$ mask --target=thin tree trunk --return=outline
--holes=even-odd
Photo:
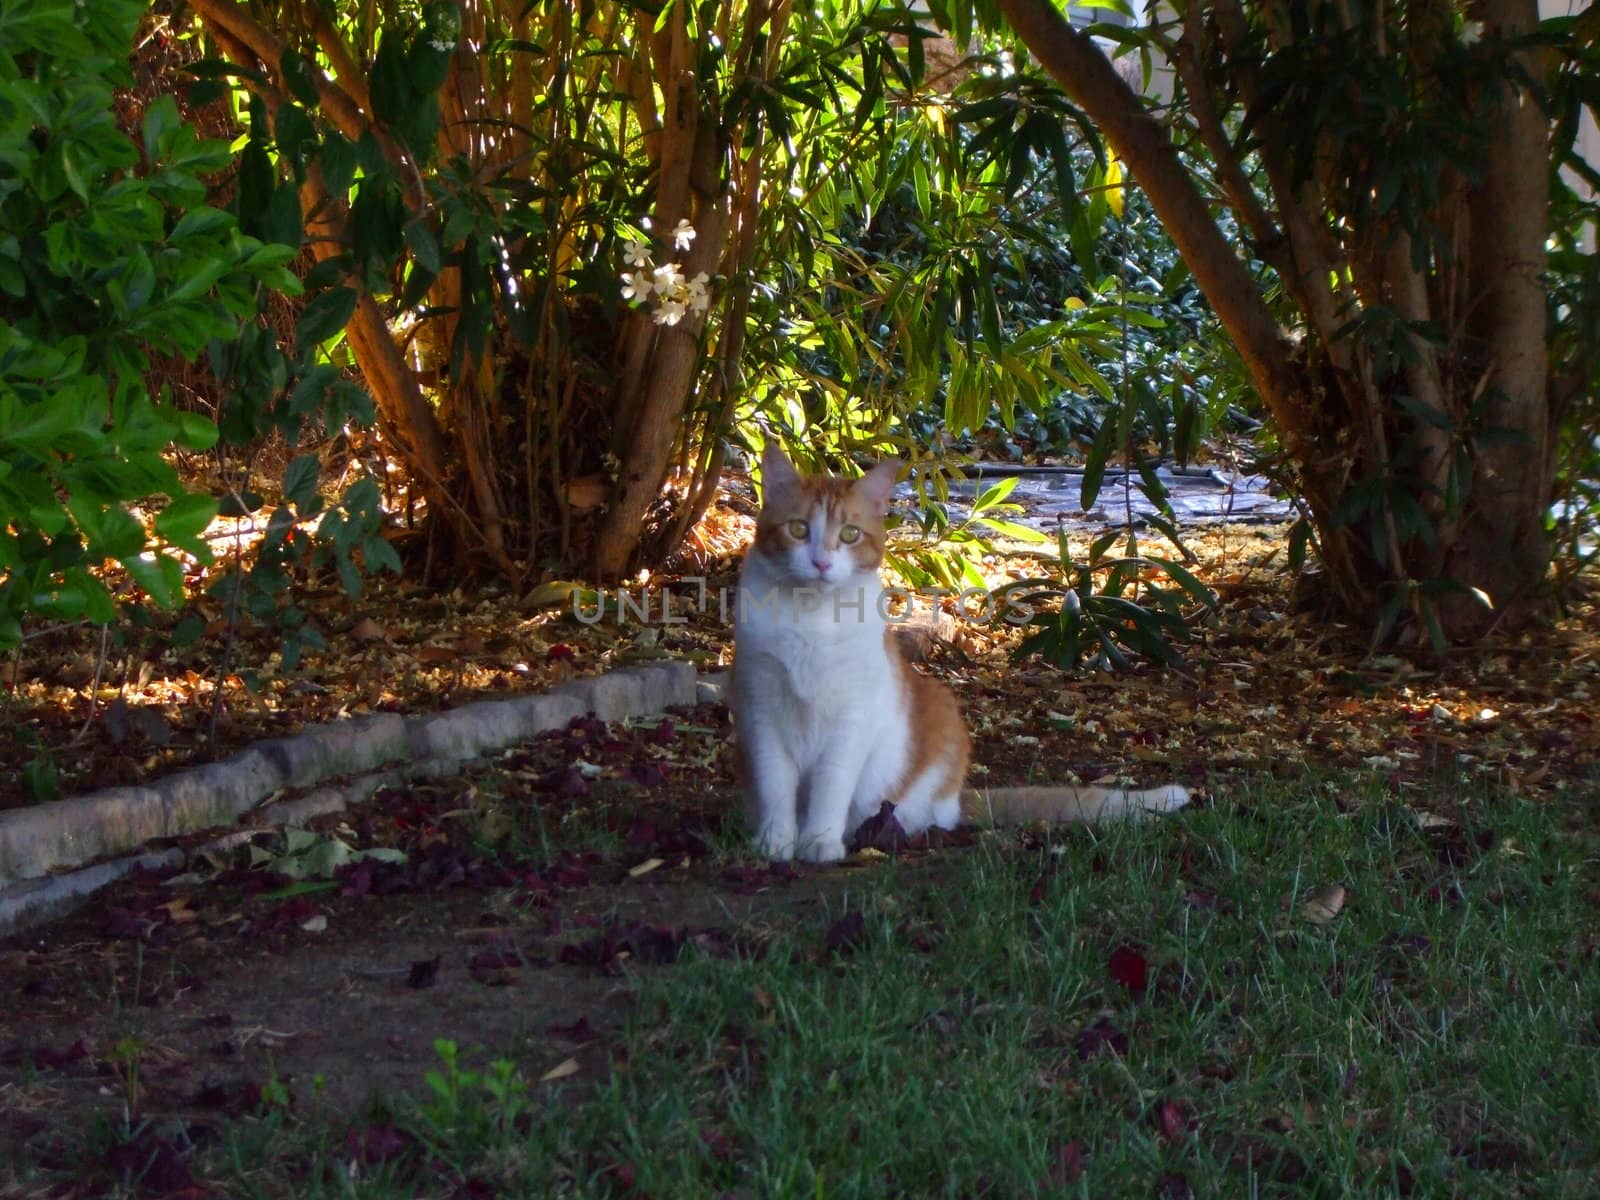
[[[1092,40],[1074,29],[1049,0],[997,0],[1010,25],[1059,85],[1090,117],[1135,177],[1239,352],[1287,450],[1302,472],[1302,487],[1322,539],[1322,558],[1344,603],[1356,603],[1361,571],[1344,537],[1327,535],[1333,530],[1332,514],[1344,488],[1345,461],[1326,445],[1309,379],[1250,275],[1222,233],[1169,136]]]

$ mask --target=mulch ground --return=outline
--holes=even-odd
[[[590,1083],[603,1077],[632,993],[623,976],[695,952],[734,956],[763,953],[760,929],[804,919],[872,858],[824,869],[753,863],[725,851],[738,843],[738,809],[726,709],[716,704],[619,726],[585,719],[447,778],[381,792],[351,812],[322,818],[297,843],[272,830],[184,877],[138,876],[105,892],[74,917],[0,945],[0,1154],[21,1145],[68,1163],[87,1117],[136,1112],[204,1122],[284,1100],[355,1112],[371,1094],[413,1087],[435,1059],[432,1038],[507,1049],[532,1077]],[[1218,792],[1231,775],[1359,770],[1396,794],[1449,786],[1456,803],[1470,803],[1477,780],[1535,799],[1565,796],[1579,815],[1600,810],[1600,660],[1594,588],[1552,625],[1462,653],[1367,654],[1361,635],[1293,607],[1279,529],[1196,534],[1197,573],[1219,596],[1176,670],[1141,664],[1120,674],[1067,674],[1038,661],[1012,662],[1017,630],[960,623],[925,663],[960,692],[975,739],[974,781],[1179,780]],[[227,648],[223,630],[180,653],[158,634],[106,654],[82,631],[34,640],[10,666],[6,796],[21,803],[26,759],[48,749],[65,793],[151,776],[314,722],[369,710],[417,711],[528,689],[625,662],[687,656],[709,669],[728,661],[728,630],[714,604],[699,612],[695,584],[676,587],[678,624],[578,622],[564,603],[525,603],[503,594],[426,595],[403,587],[376,587],[359,606],[329,594],[318,611],[332,645],[294,672],[275,671],[268,638],[246,635]],[[942,853],[971,834],[889,845],[911,869],[938,870]],[[995,576],[1036,574],[1038,565],[1010,557],[993,563]],[[343,863],[329,880],[309,868],[333,846]],[[731,556],[705,570],[713,588],[735,576]],[[223,654],[255,673],[218,671]]]
[[[1600,586],[1593,581],[1551,625],[1436,658],[1427,648],[1371,656],[1362,631],[1295,608],[1280,529],[1222,528],[1193,534],[1194,571],[1220,598],[1175,671],[1146,665],[1115,674],[1064,674],[1045,662],[1012,662],[1018,629],[960,623],[953,642],[936,648],[929,666],[959,688],[978,741],[1005,742],[1004,772],[1044,780],[1066,770],[1086,779],[1108,772],[1201,778],[1210,770],[1299,770],[1303,764],[1364,768],[1403,786],[1448,768],[1535,792],[1594,777],[1600,738]],[[560,588],[545,587],[520,598],[493,586],[441,594],[381,580],[357,603],[333,588],[306,601],[330,645],[285,671],[271,631],[230,628],[217,612],[203,639],[179,648],[165,622],[113,644],[80,627],[33,639],[2,668],[5,721],[0,726],[0,808],[148,779],[314,723],[372,711],[423,712],[473,700],[527,692],[625,663],[684,657],[711,671],[730,661],[729,627],[715,599],[700,605],[702,577],[711,597],[736,580],[737,558],[724,552],[697,570],[694,584],[661,577],[628,589],[650,606],[651,619],[578,621]],[[1037,575],[1039,565],[1013,556],[990,565],[994,580]],[[724,549],[744,532],[737,514],[725,514]],[[661,623],[662,594],[671,592],[672,625]]]

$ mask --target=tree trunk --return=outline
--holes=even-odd
[[[1471,230],[1451,252],[1435,249],[1423,267],[1405,230],[1381,210],[1352,234],[1346,214],[1329,207],[1342,179],[1321,179],[1339,150],[1319,141],[1309,174],[1290,167],[1293,140],[1319,134],[1291,127],[1292,115],[1254,104],[1254,74],[1263,51],[1236,0],[1190,6],[1176,64],[1202,141],[1218,159],[1223,192],[1303,313],[1306,339],[1300,348],[1285,337],[1245,266],[1230,246],[1171,137],[1089,37],[1074,31],[1050,0],[997,0],[1014,31],[1103,134],[1144,191],[1237,348],[1298,474],[1337,602],[1351,616],[1368,617],[1397,595],[1451,638],[1473,638],[1536,614],[1550,553],[1544,530],[1555,464],[1546,375],[1546,299],[1541,280],[1548,220],[1548,120],[1526,80],[1542,78],[1536,50],[1521,50],[1478,109],[1488,126],[1480,181],[1468,188],[1454,171],[1443,172],[1440,229]],[[1447,376],[1433,346],[1410,333],[1410,363],[1399,373],[1377,371],[1372,349],[1344,326],[1365,311],[1447,331],[1454,356]],[[1214,66],[1239,105],[1252,107],[1273,209],[1259,201],[1219,118],[1224,89],[1209,85],[1203,65]],[[1431,518],[1430,536],[1401,533],[1388,496],[1369,510],[1377,535],[1335,519],[1354,483],[1397,485],[1411,486],[1408,504]],[[1525,38],[1538,27],[1536,0],[1475,0],[1486,40]],[[1455,438],[1464,438],[1470,476],[1466,501],[1450,512],[1441,498],[1457,455]],[[1397,461],[1393,446],[1410,434],[1416,461]],[[1297,35],[1274,27],[1268,41],[1274,50]],[[1457,256],[1466,257],[1465,287],[1454,286]],[[1331,235],[1336,215],[1343,224],[1344,246]],[[1202,64],[1193,56],[1220,53],[1222,62]],[[1418,24],[1418,38],[1439,36]]]
[[[1467,325],[1484,374],[1483,442],[1476,447],[1470,496],[1460,533],[1443,557],[1441,573],[1488,594],[1496,611],[1458,601],[1449,605],[1451,631],[1471,634],[1496,624],[1517,624],[1541,608],[1539,590],[1551,558],[1545,527],[1554,477],[1554,442],[1547,375],[1547,300],[1543,279],[1548,221],[1548,119],[1531,89],[1504,80],[1487,106],[1492,123],[1482,181],[1471,200],[1471,293],[1476,303]],[[1537,0],[1481,0],[1472,11],[1484,23],[1486,36],[1527,37],[1538,27]],[[1538,51],[1525,48],[1514,57],[1529,79],[1543,78]]]

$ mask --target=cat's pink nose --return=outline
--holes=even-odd
[[[812,560],[814,567],[820,572],[826,572],[831,566],[833,561],[831,557],[818,557],[814,556]]]

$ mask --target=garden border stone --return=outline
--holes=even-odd
[[[449,711],[411,716],[378,714],[308,727],[295,735],[260,742],[227,759],[179,772],[143,785],[110,788],[73,798],[0,812],[0,937],[55,918],[134,870],[181,866],[198,852],[238,838],[236,831],[190,851],[179,848],[147,850],[148,843],[226,826],[295,824],[361,801],[381,787],[421,776],[454,773],[466,761],[564,725],[588,712],[605,721],[655,714],[670,706],[695,706],[703,695],[693,663],[671,662],[628,667],[562,684],[537,695],[471,703]],[[280,799],[280,792],[305,790],[307,794]]]

